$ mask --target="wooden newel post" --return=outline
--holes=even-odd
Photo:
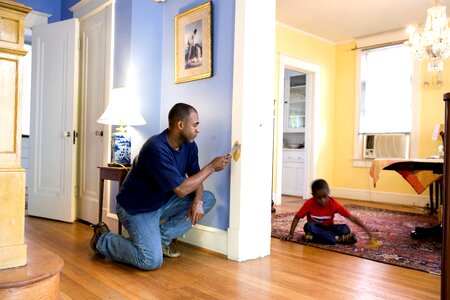
[[[441,279],[441,299],[450,299],[450,235],[450,204],[449,200],[450,194],[450,145],[450,140],[448,137],[450,130],[449,109],[450,93],[445,93],[443,97],[445,104],[445,116],[444,139],[444,183],[443,181],[444,192],[442,220],[443,231],[442,248]]]

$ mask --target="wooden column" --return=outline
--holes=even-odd
[[[25,195],[25,171],[21,166],[21,106],[22,84],[22,71],[21,58],[27,53],[24,49],[24,18],[31,8],[10,0],[0,0],[0,269],[22,266],[27,263],[27,249],[24,239]]]
[[[0,0],[0,299],[29,299],[39,297],[43,299],[60,299],[59,291],[60,273],[63,266],[62,259],[40,246],[34,245],[26,245],[24,240],[25,230],[25,171],[21,166],[21,106],[22,84],[22,70],[21,59],[26,53],[24,49],[24,18],[31,8],[10,0]]]
[[[443,207],[442,218],[443,233],[442,248],[441,279],[441,299],[450,299],[450,249],[450,209],[449,205],[450,189],[450,141],[449,136],[450,130],[449,109],[450,93],[446,93],[443,97],[445,104],[445,116],[444,139],[444,147],[445,151],[444,158],[444,180],[443,182],[444,196],[442,200]]]

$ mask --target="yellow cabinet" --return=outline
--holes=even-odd
[[[25,265],[27,260],[26,246],[24,242],[25,189],[25,171],[21,166],[21,106],[22,84],[22,72],[21,59],[26,53],[24,49],[24,18],[31,8],[11,0],[0,0],[0,129],[0,239],[0,270]]]

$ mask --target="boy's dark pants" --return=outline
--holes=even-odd
[[[307,222],[304,226],[304,232],[313,234],[313,242],[324,244],[333,245],[337,244],[336,236],[340,236],[351,233],[351,231],[347,224],[336,224],[325,226],[321,223],[317,222]]]

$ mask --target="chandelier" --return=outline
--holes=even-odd
[[[438,85],[442,84],[441,73],[444,66],[444,60],[450,56],[450,32],[448,26],[446,11],[446,6],[439,6],[439,0],[435,1],[435,6],[428,8],[427,13],[427,17],[423,33],[421,34],[417,33],[414,27],[410,26],[408,29],[409,35],[409,39],[404,43],[410,47],[413,57],[418,60],[427,59],[428,61],[428,70],[424,84],[428,86],[428,73],[437,73],[437,83]]]

